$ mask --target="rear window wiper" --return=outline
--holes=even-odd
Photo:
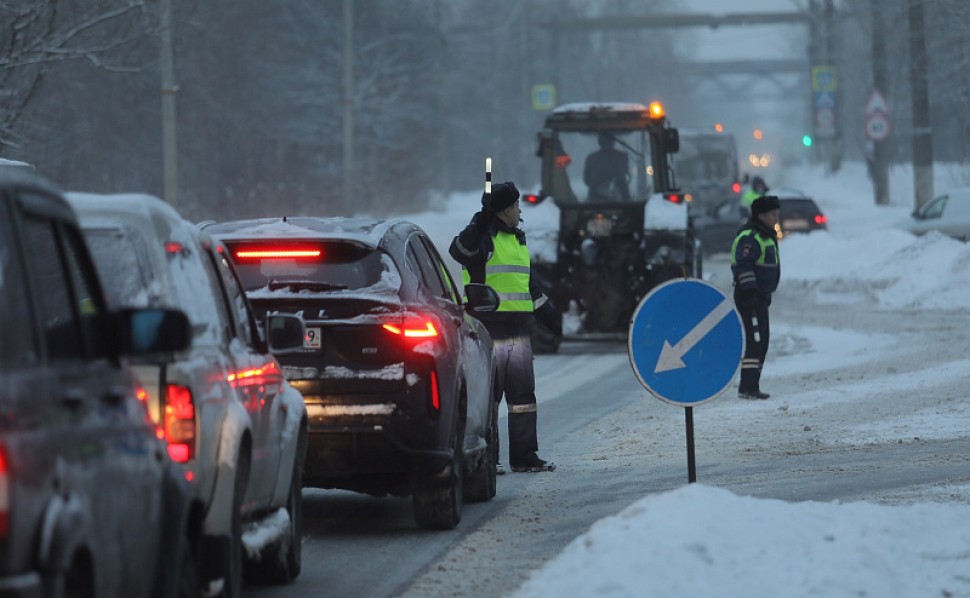
[[[269,289],[272,291],[288,288],[295,291],[298,290],[324,291],[337,290],[343,290],[349,287],[346,285],[323,281],[301,280],[270,280],[268,284]]]

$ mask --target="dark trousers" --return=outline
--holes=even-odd
[[[535,390],[534,360],[529,331],[528,320],[521,319],[510,322],[486,322],[486,326],[493,339],[497,369],[496,392],[496,400],[500,400],[504,394],[509,412],[508,418],[509,458],[511,464],[526,463],[536,458],[538,449],[537,430],[537,404]]]
[[[760,391],[760,379],[763,366],[768,349],[770,337],[769,312],[770,295],[762,294],[757,295],[757,301],[751,306],[743,299],[736,287],[734,297],[744,328],[746,345],[741,367],[739,391],[743,392]]]

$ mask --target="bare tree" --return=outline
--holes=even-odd
[[[1,0],[0,5],[0,84],[5,101],[0,106],[0,147],[18,147],[15,125],[37,96],[51,65],[68,61],[83,60],[98,70],[131,71],[141,67],[127,61],[124,51],[153,31],[155,19],[145,0],[131,0],[107,2],[98,0],[76,0],[72,2],[59,2],[55,0]]]

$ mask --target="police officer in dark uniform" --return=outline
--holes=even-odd
[[[533,279],[525,234],[518,226],[521,220],[520,195],[513,182],[506,182],[493,185],[490,193],[483,194],[481,211],[475,214],[468,226],[453,239],[448,252],[463,268],[463,282],[486,283],[500,295],[501,303],[495,312],[478,314],[493,338],[498,372],[496,384],[498,401],[504,392],[508,408],[509,459],[512,470],[516,472],[554,471],[556,465],[538,457],[537,407],[533,358],[529,329],[530,318],[535,317],[551,330],[561,333],[561,322],[555,309]],[[499,473],[505,473],[499,465]]]
[[[770,333],[768,309],[771,303],[771,297],[780,280],[780,257],[775,227],[779,220],[780,204],[778,197],[766,195],[756,198],[751,205],[751,218],[740,228],[732,246],[732,272],[734,280],[734,299],[742,319],[746,338],[745,353],[742,360],[739,397],[746,399],[767,399],[770,395],[760,390],[760,377],[769,343]]]

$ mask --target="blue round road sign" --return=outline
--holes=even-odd
[[[695,279],[679,279],[659,285],[643,298],[632,317],[628,338],[628,350],[632,367],[641,384],[653,395],[666,402],[685,407],[697,405],[714,399],[732,383],[739,370],[745,344],[742,322],[732,299],[710,283]]]

